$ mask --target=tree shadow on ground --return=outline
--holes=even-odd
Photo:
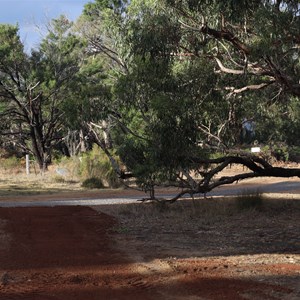
[[[239,199],[219,198],[211,199],[187,200],[181,200],[171,205],[163,203],[131,204],[104,206],[97,206],[96,209],[114,216],[119,221],[115,232],[120,240],[133,241],[134,246],[147,259],[173,257],[200,257],[265,254],[300,254],[300,200],[265,199],[256,207],[240,206]],[[142,249],[151,249],[146,251]]]

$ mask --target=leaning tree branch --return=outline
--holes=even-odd
[[[268,86],[276,82],[274,79],[273,81],[272,81],[265,83],[258,84],[252,85],[248,85],[241,88],[235,88],[233,87],[225,88],[231,91],[230,92],[227,96],[227,98],[229,98],[235,95],[252,90],[260,90],[267,87]]]
[[[274,80],[275,78],[273,72],[259,67],[257,65],[252,67],[252,64],[248,64],[247,74],[259,76],[269,76],[270,80]],[[238,69],[238,70],[225,67],[219,58],[215,57],[214,58],[221,72],[229,74],[238,75],[244,75],[245,73],[244,67],[243,69]]]
[[[188,180],[181,182],[186,184],[183,188],[183,190],[171,199],[160,199],[160,201],[164,201],[172,203],[183,197],[186,194],[193,196],[196,194],[205,194],[218,187],[251,178],[266,177],[280,177],[285,178],[296,177],[300,177],[300,168],[291,168],[275,167],[271,165],[266,161],[260,157],[252,155],[243,155],[239,156],[226,156],[215,159],[192,159],[193,163],[200,165],[207,165],[211,167],[209,171],[205,172],[198,171],[203,177],[196,186],[194,184],[190,185]],[[247,168],[249,172],[237,174],[232,176],[227,176],[217,177],[218,174],[231,164],[236,164],[241,165]]]
[[[272,60],[269,56],[266,56],[265,59],[266,62],[273,73],[276,80],[280,85],[285,87],[288,90],[294,95],[300,97],[300,84],[298,83],[294,83],[291,78],[284,73]]]
[[[230,31],[222,29],[223,30],[216,30],[211,28],[206,25],[205,25],[201,27],[200,30],[202,33],[207,34],[219,40],[225,40],[231,43],[234,47],[242,52],[246,55],[249,55],[251,51],[250,50],[249,46],[244,43],[240,40],[239,40],[237,36],[230,32]]]

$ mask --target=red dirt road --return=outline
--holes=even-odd
[[[141,289],[135,289],[133,284],[138,284],[138,281],[130,270],[129,260],[121,253],[113,248],[107,232],[114,226],[115,222],[112,218],[104,214],[99,214],[90,208],[82,207],[58,207],[54,208],[24,208],[0,209],[0,219],[5,220],[5,236],[1,237],[0,259],[1,273],[0,300],[13,300],[17,299],[40,300],[56,299],[67,300],[84,299],[88,300],[99,299],[152,299],[153,292],[146,292]]]
[[[139,295],[138,291],[122,286],[126,280],[130,280],[131,274],[127,277],[126,272],[129,262],[122,254],[112,248],[107,232],[115,223],[112,218],[104,214],[100,215],[90,208],[82,207],[58,207],[56,208],[26,208],[0,209],[0,218],[6,220],[4,225],[6,234],[2,239],[7,241],[1,243],[0,256],[1,276],[0,299],[10,300],[18,299],[39,300],[62,299],[66,300],[85,299],[133,299],[135,295]]]
[[[162,260],[158,259],[145,263],[141,255],[131,255],[120,250],[114,238],[116,222],[112,217],[86,207],[60,207],[46,208],[0,208],[0,300],[60,300],[139,299],[143,300],[152,299],[160,300],[201,299],[290,299],[292,290],[288,287],[245,278],[239,279],[234,275],[238,270],[232,271],[235,264],[223,259],[183,260],[175,260],[171,258]],[[291,275],[300,274],[300,266],[295,264],[295,269],[288,274],[280,273],[280,269],[278,275]],[[146,250],[151,254],[151,249]]]

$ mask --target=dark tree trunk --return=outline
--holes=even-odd
[[[39,134],[35,127],[31,127],[31,134],[32,148],[33,154],[35,158],[37,161],[40,171],[43,172],[48,170],[48,166],[51,161],[51,155],[50,153],[46,148],[40,131]]]

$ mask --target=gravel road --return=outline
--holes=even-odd
[[[232,185],[224,187],[221,187],[207,194],[206,197],[219,196],[229,196],[236,195],[247,192],[257,192],[279,197],[283,195],[296,199],[300,199],[300,181],[281,181],[279,182],[264,184],[258,184],[257,182]],[[117,204],[134,203],[141,199],[141,196],[110,197],[94,198],[68,199],[63,201],[59,196],[56,200],[54,195],[53,199],[47,200],[26,201],[20,200],[16,201],[0,200],[0,207],[38,207],[42,206],[46,207],[63,206],[76,206],[78,205],[83,206],[100,205]],[[162,194],[157,197],[166,197],[164,198],[175,196],[170,194]]]

